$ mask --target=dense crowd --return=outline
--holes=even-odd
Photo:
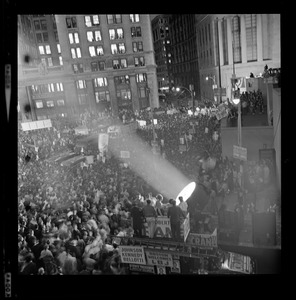
[[[146,236],[142,225],[156,215],[173,218],[186,215],[172,207],[176,206],[172,199],[168,199],[158,193],[138,175],[133,172],[128,163],[122,162],[112,154],[103,159],[99,154],[98,148],[92,145],[84,147],[84,155],[94,155],[95,159],[91,165],[83,163],[74,167],[64,167],[47,159],[52,156],[68,150],[75,151],[77,139],[74,127],[82,125],[95,127],[96,122],[114,121],[108,111],[98,115],[86,111],[76,123],[65,119],[51,121],[54,125],[50,128],[23,132],[19,129],[19,178],[18,197],[19,209],[18,224],[19,270],[20,274],[37,274],[41,275],[64,274],[124,274],[128,272],[121,263],[118,251],[119,237]],[[239,190],[241,185],[241,175],[232,161],[221,157],[220,124],[210,107],[201,107],[195,115],[188,114],[189,107],[176,108],[170,106],[164,109],[156,109],[152,117],[158,120],[155,126],[156,139],[160,146],[160,154],[173,164],[187,176],[203,186],[210,199],[209,204],[212,213],[217,213],[218,207],[217,198],[223,199],[228,191]],[[151,111],[143,110],[132,115],[126,110],[120,110],[120,119],[124,125],[133,118],[146,121],[146,125],[138,128],[136,132],[144,144],[150,145],[153,138],[153,128],[151,122]],[[266,165],[248,167],[249,178],[255,177],[264,183],[268,180]],[[124,148],[125,137],[123,133],[114,143]],[[182,201],[178,209],[185,209]],[[194,227],[194,216],[192,220]]]

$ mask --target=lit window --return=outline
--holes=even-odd
[[[37,108],[43,108],[43,101],[41,100],[37,101],[35,101],[36,107]]]
[[[95,25],[99,25],[99,16],[97,15],[93,15],[93,24]]]
[[[52,100],[48,100],[50,101],[46,101],[47,107],[54,107],[54,101]]]
[[[52,83],[50,84],[48,84],[48,91],[50,92],[54,92],[55,91],[54,86],[54,84]]]
[[[114,23],[113,19],[113,15],[107,15],[107,20],[108,24],[113,24]]]
[[[77,53],[77,57],[80,58],[81,58],[81,52],[80,48],[76,48]]]
[[[75,59],[76,57],[76,52],[74,48],[71,48],[71,50],[72,58]]]
[[[119,53],[123,54],[124,52],[125,54],[125,44],[123,43],[119,43]]]
[[[58,53],[61,53],[61,49],[60,44],[57,44],[57,47]]]
[[[87,39],[89,42],[93,42],[94,40],[93,32],[92,31],[88,31],[87,34]]]
[[[95,40],[97,41],[101,41],[102,40],[101,33],[98,29],[96,32],[95,30]]]
[[[127,60],[126,59],[122,59],[121,62],[121,68],[127,68]]]
[[[100,56],[104,54],[103,49],[103,47],[101,46],[97,46],[96,51],[97,49],[97,55]]]
[[[113,69],[119,69],[120,68],[119,64],[119,60],[113,60]]]
[[[63,64],[62,56],[59,56],[59,61],[60,65],[64,65]]]
[[[137,22],[139,22],[139,14],[130,14],[130,20],[132,23]]]
[[[90,56],[92,57],[96,56],[95,49],[95,47],[94,46],[90,46],[89,49]]]
[[[60,106],[64,106],[65,104],[65,103],[63,99],[59,99],[58,101],[57,99],[57,105]]]
[[[118,28],[117,31],[117,39],[123,39],[124,35],[123,33],[123,29],[122,28]]]
[[[103,78],[96,78],[94,79],[95,87],[103,87],[108,85],[107,80],[107,78],[105,77],[101,77]]]
[[[86,85],[85,80],[78,80],[77,82],[76,80],[76,85],[78,89],[82,89],[86,88]]]
[[[102,91],[100,92],[95,92],[95,96],[96,100],[97,103],[101,101],[110,101],[110,96],[109,91]]]
[[[74,33],[74,37],[75,43],[79,43],[79,37],[78,33]]]
[[[49,67],[53,66],[52,58],[50,57],[47,58],[48,61],[48,65]]]
[[[136,81],[138,82],[142,82],[147,81],[146,74],[144,73],[139,73],[141,74],[137,74],[136,77]]]
[[[45,47],[46,51],[46,54],[51,54],[51,52],[50,45],[46,45]]]
[[[115,29],[109,29],[109,36],[110,40],[114,40],[115,38]]]
[[[111,53],[113,54],[117,54],[117,45],[115,44],[111,44]]]
[[[41,55],[45,54],[44,47],[42,46],[37,47],[39,48],[39,52]]]
[[[91,27],[92,26],[91,17],[89,16],[85,16],[85,24],[87,27]]]

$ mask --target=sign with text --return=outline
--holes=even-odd
[[[145,251],[148,265],[155,265],[164,267],[168,266],[169,267],[173,267],[173,262],[172,255],[164,252],[151,251],[149,250],[150,251]]]
[[[158,216],[156,219],[156,223],[154,235],[156,237],[162,237],[171,238],[172,236],[171,231],[170,218],[163,216]]]
[[[52,127],[52,124],[50,119],[46,119],[48,120],[43,120],[28,122],[21,123],[22,129],[24,131],[36,130],[37,129],[48,128]]]
[[[237,158],[241,160],[247,161],[247,148],[241,147],[234,145],[233,146],[233,157],[236,158]]]
[[[165,275],[166,273],[166,268],[161,266],[157,266],[157,274],[160,275]]]
[[[137,264],[129,264],[129,270],[133,272],[149,273],[153,274],[155,273],[154,268],[154,266],[143,265]]]
[[[146,261],[143,247],[135,246],[123,246],[121,245],[117,248],[119,248],[119,254],[121,257],[122,264],[123,263],[130,263],[135,264],[146,265]]]
[[[128,151],[120,151],[120,157],[123,158],[130,158],[130,152]]]
[[[188,238],[188,242],[191,244],[193,244],[201,248],[213,249],[218,247],[217,240],[217,227],[212,234],[204,234],[190,233]]]
[[[98,138],[98,148],[101,154],[102,153],[107,152],[108,150],[109,138],[109,134],[107,133],[99,133]]]
[[[173,267],[171,267],[171,272],[174,273],[179,273],[180,275],[181,271],[180,266],[180,262],[179,260],[175,260],[174,258],[173,263]]]

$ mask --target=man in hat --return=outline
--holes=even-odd
[[[135,236],[142,237],[142,233],[143,223],[144,216],[142,211],[139,207],[139,201],[135,201],[132,207],[131,212],[132,228],[133,226]]]

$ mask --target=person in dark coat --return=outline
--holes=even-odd
[[[139,204],[137,200],[133,205],[131,211],[132,224],[134,231],[134,235],[140,237],[142,237],[142,232],[144,216],[142,211],[139,207]]]
[[[181,219],[186,217],[185,213],[183,212],[179,206],[176,206],[176,201],[174,200],[171,201],[172,205],[172,206],[168,208],[168,212],[167,215],[170,219],[171,228],[172,234],[172,238],[178,241],[182,240],[181,239],[180,231],[181,223]]]

